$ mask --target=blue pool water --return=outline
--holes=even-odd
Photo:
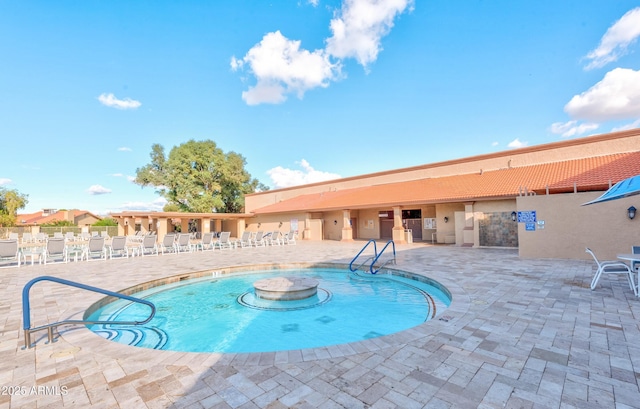
[[[418,280],[387,274],[359,275],[340,269],[315,269],[276,270],[191,279],[157,287],[131,295],[154,302],[157,309],[155,319],[143,326],[92,325],[91,330],[108,339],[140,347],[189,352],[260,352],[310,348],[353,342],[398,332],[428,321],[448,307],[450,298],[437,283],[430,285],[427,280]],[[317,295],[306,300],[290,301],[269,301],[255,298],[252,284],[259,279],[291,275],[315,278],[319,283]],[[149,307],[118,300],[101,308],[88,316],[89,320],[140,320],[148,316]]]

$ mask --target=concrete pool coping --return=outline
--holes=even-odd
[[[328,348],[254,354],[204,354],[148,350],[112,343],[83,328],[66,329],[57,343],[45,344],[46,333],[33,335],[38,346],[23,351],[20,292],[27,281],[41,275],[55,276],[113,290],[171,275],[176,271],[192,272],[233,265],[288,262],[329,262],[348,263],[364,243],[301,242],[296,245],[105,261],[0,269],[0,288],[4,300],[0,309],[0,385],[31,393],[0,395],[0,408],[17,407],[163,407],[251,408],[418,407],[634,407],[640,399],[637,379],[640,375],[640,331],[637,323],[638,301],[623,280],[606,277],[595,291],[588,290],[594,264],[584,260],[519,259],[516,249],[474,249],[418,243],[398,246],[398,268],[424,274],[444,284],[452,292],[453,303],[440,318],[395,335]],[[31,294],[33,326],[66,318],[80,318],[86,308],[102,296],[44,283],[33,287]]]

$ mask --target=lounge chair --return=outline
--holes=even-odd
[[[210,232],[208,233],[204,233],[201,240],[196,244],[195,245],[195,249],[198,250],[198,249],[203,251],[207,249],[209,249],[213,250],[214,248],[214,244],[213,239],[214,233]]]
[[[68,263],[68,255],[64,237],[53,237],[48,240],[44,251],[42,254],[42,261],[46,264],[57,262]]]
[[[251,247],[252,243],[251,240],[251,234],[253,234],[249,231],[244,231],[241,237],[241,238],[236,241],[236,248],[239,244],[241,248],[250,247]]]
[[[161,251],[163,255],[166,253],[177,253],[177,249],[175,241],[176,236],[177,235],[173,233],[169,233],[164,236],[164,237],[160,247]]]
[[[35,238],[35,242],[45,243],[48,239],[49,237],[46,233],[42,232],[38,232],[40,233],[37,233]]]
[[[112,238],[111,243],[108,247],[109,258],[113,260],[114,256],[118,257],[129,258],[129,250],[126,244],[127,237],[123,236],[116,236]]]
[[[71,242],[75,241],[75,236],[73,232],[67,232],[65,235],[65,239],[67,242]]]
[[[158,255],[158,251],[157,238],[155,235],[146,235],[142,240],[139,251],[142,256],[149,255]]]
[[[181,252],[192,252],[193,250],[192,246],[190,242],[191,236],[189,233],[180,233],[182,234],[178,234],[175,249],[176,247],[176,252],[180,253]]]
[[[64,238],[64,236],[62,232],[54,232],[54,233],[53,237],[56,238]]]
[[[260,231],[258,231],[255,236],[253,240],[253,245],[256,247],[262,246],[264,247],[266,243],[265,244],[264,236],[264,232]]]
[[[640,266],[640,262],[636,261],[632,261],[631,264],[631,270],[633,271],[637,271]],[[632,254],[640,254],[640,246],[632,246],[631,251],[632,249]]]
[[[81,232],[79,236],[79,239],[83,241],[88,241],[90,239],[91,235],[87,232]]]
[[[295,231],[291,231],[286,235],[284,237],[283,243],[289,245],[295,245],[296,243],[296,235]]]
[[[230,240],[230,232],[221,232],[220,236],[216,242],[215,243],[213,248],[218,247],[222,250],[223,248],[227,248],[231,249],[233,245],[233,244]]]
[[[586,248],[586,252],[590,254],[596,263],[597,269],[591,283],[590,288],[594,290],[603,274],[625,274],[627,277],[629,285],[637,297],[637,288],[634,282],[633,273],[630,267],[622,261],[599,261],[591,249]]]
[[[18,239],[0,240],[0,261],[16,262],[19,268],[21,264],[22,255],[19,250]],[[2,267],[12,267],[11,263]]]
[[[269,239],[269,244],[273,246],[274,245],[281,245],[283,240],[282,237],[281,233],[278,231],[273,231],[270,236]]]
[[[22,238],[22,243],[32,243],[34,240],[32,233],[24,232]]]
[[[18,240],[19,238],[19,234],[14,232],[10,232],[12,233],[9,233],[9,235],[8,239],[11,240]]]
[[[91,236],[85,250],[85,256],[88,261],[102,260],[106,260],[107,256],[107,250],[105,244],[105,238],[98,236]]]

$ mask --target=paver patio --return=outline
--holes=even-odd
[[[589,289],[595,263],[581,260],[519,259],[516,250],[466,248],[418,243],[398,246],[398,268],[434,278],[449,288],[453,295],[452,306],[430,322],[397,334],[349,344],[314,349],[252,354],[207,354],[149,350],[112,343],[81,327],[63,329],[57,343],[46,344],[46,332],[36,333],[37,347],[23,350],[21,292],[25,283],[40,275],[52,275],[115,291],[162,277],[229,266],[289,262],[325,262],[348,263],[364,243],[324,242],[301,242],[295,246],[281,246],[173,255],[0,269],[0,388],[0,408],[44,408],[77,407],[114,408],[353,408],[639,408],[640,335],[637,319],[640,304],[622,277],[604,277],[595,292]],[[49,283],[37,283],[31,291],[32,322],[35,326],[67,318],[77,318],[102,295]]]

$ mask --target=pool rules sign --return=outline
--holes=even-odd
[[[536,211],[518,211],[517,215],[518,223],[525,223],[525,231],[536,231]]]

